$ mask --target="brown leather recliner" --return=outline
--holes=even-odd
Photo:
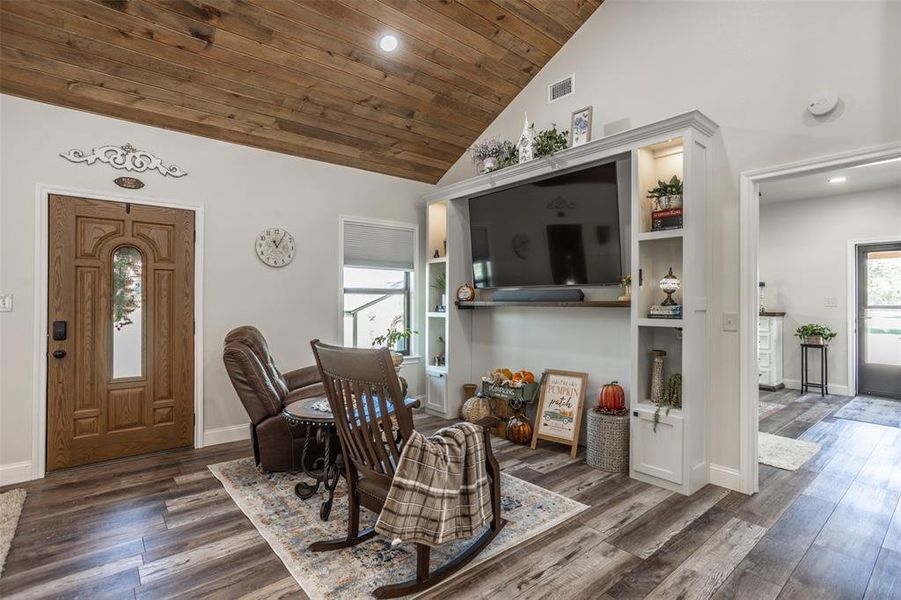
[[[317,366],[305,367],[282,374],[276,366],[271,356],[265,339],[258,329],[252,326],[241,326],[230,331],[225,338],[223,360],[232,383],[250,419],[251,435],[256,463],[260,469],[267,472],[301,470],[301,459],[304,442],[303,431],[292,429],[281,415],[283,408],[294,401],[317,396],[326,397]],[[313,457],[308,453],[307,460],[308,464]]]

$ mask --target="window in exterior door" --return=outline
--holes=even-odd
[[[114,251],[112,259],[112,322],[113,328],[112,345],[113,349],[112,366],[112,378],[117,379],[141,377],[143,369],[143,354],[142,350],[143,326],[142,312],[143,306],[143,258],[141,252],[133,246],[122,246]]]

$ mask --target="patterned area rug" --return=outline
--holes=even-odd
[[[758,403],[758,416],[760,421],[780,411],[787,406],[785,404],[773,403],[760,400]]]
[[[382,585],[409,580],[415,576],[415,546],[407,543],[392,547],[387,539],[377,536],[350,549],[319,553],[308,552],[307,547],[313,541],[338,538],[346,536],[347,510],[344,481],[339,485],[329,522],[319,520],[320,494],[305,502],[296,496],[293,488],[299,476],[285,473],[261,474],[250,457],[214,465],[208,467],[276,553],[310,599],[370,598],[373,589]],[[503,516],[509,522],[493,541],[467,568],[472,567],[521,544],[585,511],[588,506],[503,473],[501,483]],[[431,550],[433,568],[456,554],[472,541],[464,540]],[[361,529],[374,524],[375,514],[363,509],[361,516]]]
[[[3,569],[17,526],[22,510],[26,494],[25,489],[15,489],[0,494],[0,576],[2,576]]]
[[[758,437],[759,448],[758,453],[758,462],[782,469],[795,471],[820,450],[820,444],[813,442],[795,439],[759,432]]]

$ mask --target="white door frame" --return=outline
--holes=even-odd
[[[35,236],[34,357],[33,419],[32,436],[32,479],[39,479],[45,476],[46,469],[48,333],[47,318],[48,309],[49,245],[49,195],[61,195],[116,202],[189,210],[194,211],[196,238],[194,256],[194,317],[195,321],[194,348],[194,448],[200,448],[204,446],[203,425],[203,266],[204,204],[194,205],[157,198],[134,196],[124,191],[121,195],[111,195],[106,192],[37,183],[35,187]]]
[[[888,144],[759,169],[741,172],[739,181],[740,195],[739,217],[740,241],[740,298],[740,447],[741,491],[751,494],[758,491],[758,376],[757,337],[759,246],[759,186],[761,182],[797,175],[848,167],[860,164],[901,157],[901,142]]]

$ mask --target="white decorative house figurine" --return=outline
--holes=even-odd
[[[524,129],[517,143],[518,153],[518,162],[521,164],[530,161],[534,158],[533,153],[533,148],[534,136],[526,112],[524,120]]]

